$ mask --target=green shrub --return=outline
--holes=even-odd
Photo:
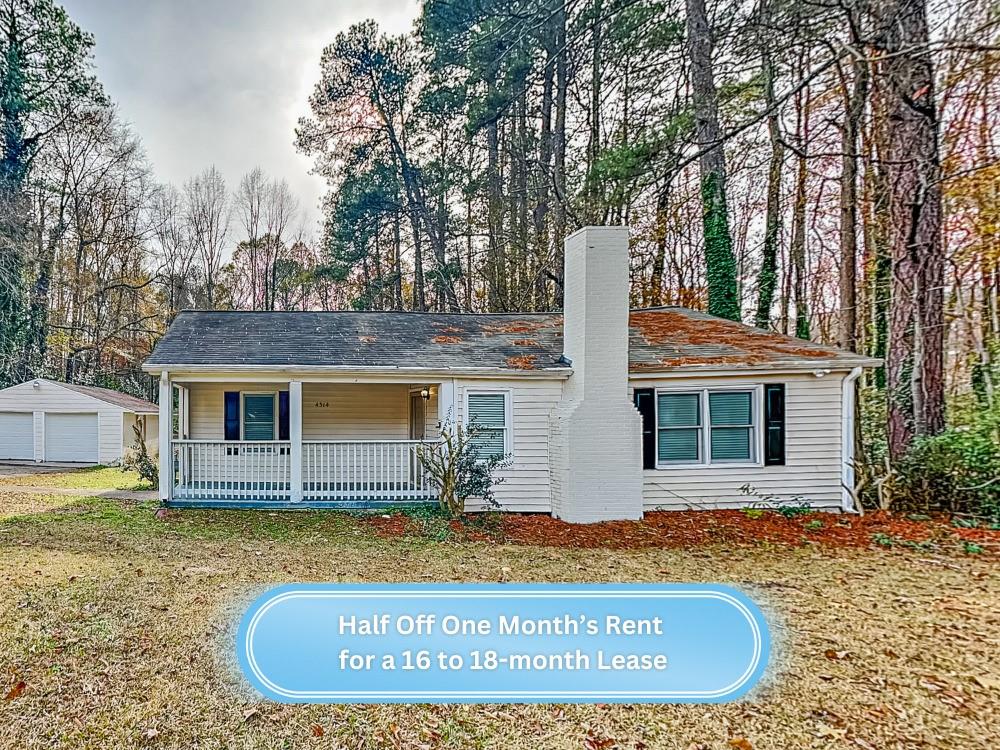
[[[495,471],[509,465],[509,456],[480,457],[474,440],[480,429],[474,422],[465,427],[448,423],[442,425],[440,442],[420,446],[418,453],[418,458],[424,469],[438,486],[440,508],[454,518],[464,513],[466,499],[478,496],[490,507],[495,509],[499,507],[493,495],[493,487],[503,481],[495,475]]]
[[[154,488],[158,486],[158,462],[156,458],[150,455],[140,430],[137,425],[133,425],[133,430],[136,436],[136,442],[123,458],[121,468],[125,471],[136,471],[142,479],[151,484]]]
[[[908,454],[895,467],[896,475],[893,488],[893,508],[899,510],[939,510],[973,515],[995,521],[1000,519],[1000,405],[989,409],[960,408],[954,425],[939,435],[917,440]]]

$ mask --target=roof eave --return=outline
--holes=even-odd
[[[884,361],[877,358],[860,357],[850,359],[791,361],[747,364],[731,363],[716,363],[692,364],[674,367],[664,366],[659,369],[631,369],[628,377],[635,379],[659,378],[668,375],[760,372],[764,373],[801,372],[819,372],[850,371],[857,367],[871,368],[881,366]]]
[[[142,365],[142,371],[155,375],[165,371],[171,373],[222,373],[229,372],[252,373],[323,373],[343,375],[413,375],[454,377],[459,376],[503,376],[557,378],[563,379],[572,375],[572,369],[564,367],[527,369],[494,367],[437,367],[375,366],[363,367],[344,365],[308,365],[286,364],[282,365],[240,364],[215,365],[211,364],[185,364],[181,363],[169,364],[146,363]]]

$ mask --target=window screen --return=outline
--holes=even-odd
[[[711,458],[713,462],[738,461],[749,461],[752,457],[753,431],[753,401],[751,392],[713,392],[708,395],[711,427]]]
[[[469,393],[467,423],[475,426],[475,434],[471,441],[482,458],[506,455],[506,394]]]
[[[244,394],[243,435],[244,440],[273,440],[275,431],[274,416],[274,394]]]
[[[658,446],[658,461],[663,462],[696,462],[700,461],[701,420],[700,396],[696,393],[662,393],[658,395],[657,418]]]

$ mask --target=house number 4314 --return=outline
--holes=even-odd
[[[322,401],[318,401],[314,403],[315,408],[328,408],[330,404],[328,403],[330,402]]]

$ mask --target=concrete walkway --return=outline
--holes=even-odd
[[[0,494],[5,492],[89,497],[97,497],[109,499],[141,501],[157,500],[158,495],[157,490],[130,490],[70,488],[48,486],[4,484],[0,487]]]

